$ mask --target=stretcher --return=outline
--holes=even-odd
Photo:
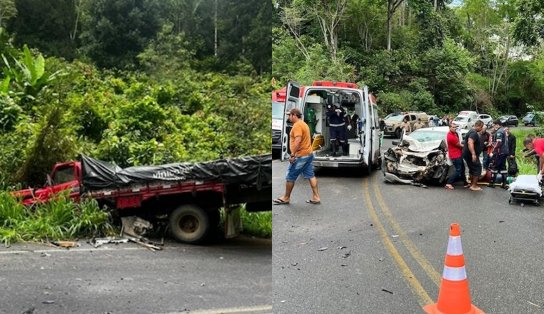
[[[522,207],[526,202],[533,203],[539,206],[539,201],[542,196],[542,189],[536,175],[521,175],[516,178],[516,180],[510,184],[508,189],[510,193],[509,204],[511,204],[514,202],[518,202]]]

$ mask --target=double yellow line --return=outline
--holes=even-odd
[[[369,213],[374,223],[387,250],[397,265],[407,283],[412,291],[418,297],[418,303],[422,306],[429,304],[434,303],[427,292],[423,287],[395,246],[388,235],[384,226],[379,216],[376,208],[373,204],[370,192],[369,181],[372,180],[373,191],[377,205],[390,228],[399,236],[400,242],[424,271],[427,275],[437,287],[440,286],[441,276],[421,253],[398,224],[394,218],[385,202],[378,185],[375,175],[374,178],[368,178],[363,181],[363,190],[365,202]]]

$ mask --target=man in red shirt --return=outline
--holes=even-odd
[[[544,138],[528,138],[524,140],[524,145],[526,149],[530,151],[534,151],[539,161],[539,165],[538,167],[539,173],[538,173],[541,177],[543,173],[544,175],[544,163],[542,162],[544,157]]]
[[[457,126],[450,122],[449,127],[449,131],[446,138],[448,150],[448,156],[453,164],[455,168],[455,172],[452,176],[448,178],[447,184],[445,186],[446,189],[452,190],[454,189],[453,185],[456,181],[461,180],[466,183],[464,165],[462,155],[462,151],[463,145],[460,141],[459,136],[457,133]]]

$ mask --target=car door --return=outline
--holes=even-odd
[[[371,149],[370,154],[372,154],[372,162],[376,163],[380,162],[381,142],[382,138],[381,137],[381,130],[379,124],[378,108],[376,104],[371,102],[370,106],[373,118],[372,137],[371,141],[372,141]],[[368,165],[371,166],[373,165]]]
[[[298,83],[289,81],[287,85],[285,101],[285,113],[283,119],[281,138],[282,147],[281,150],[281,160],[287,160],[289,155],[289,133],[292,127],[292,123],[288,119],[287,112],[294,108],[301,109],[300,90],[300,86]]]

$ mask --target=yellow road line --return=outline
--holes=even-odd
[[[399,237],[399,238],[404,245],[412,256],[422,268],[428,276],[435,284],[438,288],[440,286],[441,278],[441,274],[434,269],[434,268],[422,254],[408,237],[400,226],[396,221],[392,215],[391,212],[387,206],[379,189],[375,177],[374,178],[372,184],[373,185],[376,199],[384,215],[387,219],[390,225]]]
[[[369,213],[372,218],[385,246],[389,253],[393,258],[400,270],[405,280],[409,285],[410,288],[418,298],[418,303],[422,306],[434,303],[430,297],[410,269],[388,236],[383,225],[380,220],[374,207],[371,200],[368,182],[367,178],[363,183],[364,197],[367,204]]]

